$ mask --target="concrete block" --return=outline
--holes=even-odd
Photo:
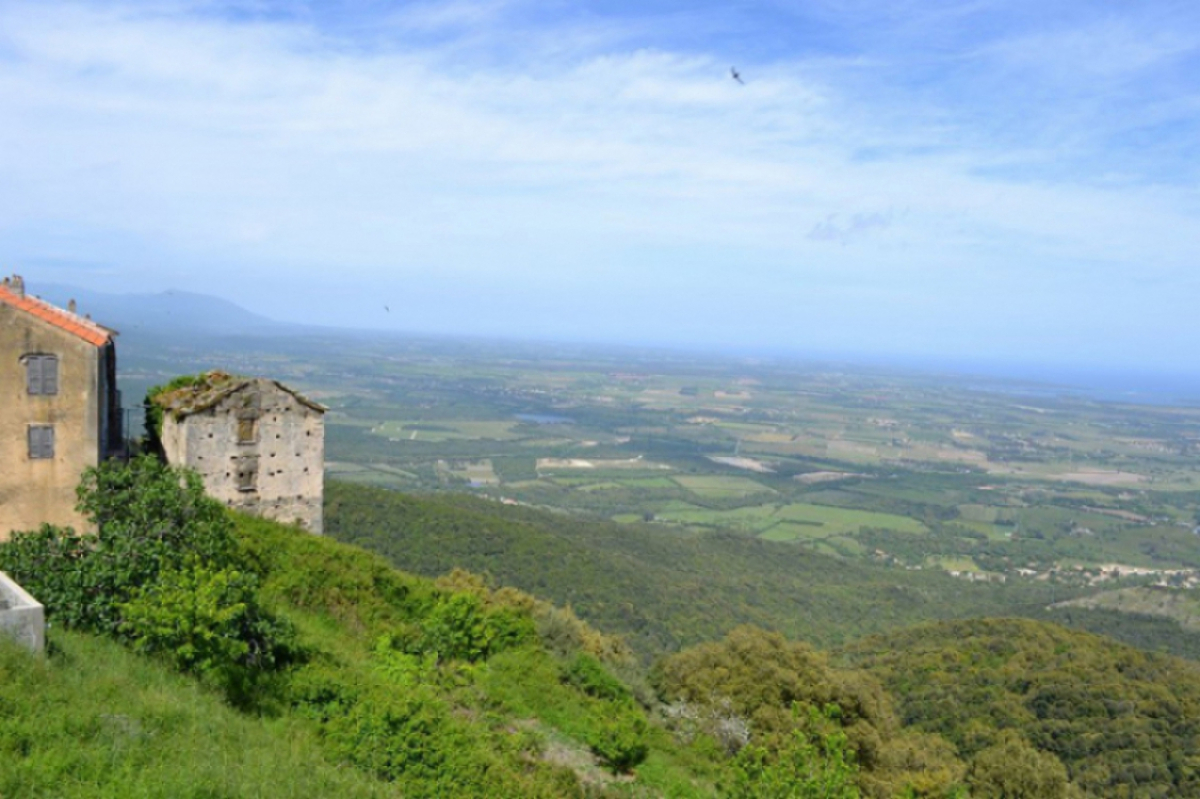
[[[0,572],[0,630],[12,636],[23,646],[34,652],[43,652],[45,647],[45,624],[44,607],[31,596],[5,573]]]

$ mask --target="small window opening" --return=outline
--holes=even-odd
[[[28,429],[28,458],[33,459],[53,459],[55,454],[55,431],[53,425],[30,425]]]

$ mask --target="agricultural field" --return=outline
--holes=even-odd
[[[131,368],[145,384],[180,373],[180,364],[261,373],[290,382],[327,406],[327,478],[415,492],[465,491],[489,498],[635,524],[651,523],[684,535],[730,532],[913,569],[940,569],[981,578],[1085,579],[1113,564],[1162,574],[1200,566],[1200,407],[1141,406],[1097,399],[1067,387],[948,375],[905,374],[830,365],[562,346],[331,335],[220,343],[133,354]]]

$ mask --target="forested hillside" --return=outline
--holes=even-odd
[[[756,624],[824,647],[924,621],[983,616],[1029,616],[1132,639],[1132,643],[1185,655],[1200,653],[1200,638],[1168,620],[1150,620],[1083,608],[1046,610],[1053,596],[1063,600],[1065,590],[1032,580],[1003,583],[968,583],[935,571],[910,570],[830,557],[803,548],[731,534],[684,534],[659,525],[622,525],[525,507],[507,506],[464,495],[417,496],[329,480],[326,492],[326,532],[332,537],[378,552],[400,568],[431,576],[459,567],[491,575],[498,581],[571,606],[583,617],[605,629],[623,634],[645,658],[720,637],[739,624]]]
[[[1200,796],[1200,668],[1188,661],[1140,651],[1100,637],[1021,620],[971,620],[923,626],[858,642],[842,651],[842,661],[878,676],[897,700],[904,724],[946,737],[969,759],[1015,733],[1062,761],[1074,782],[1095,796],[1153,798]]]

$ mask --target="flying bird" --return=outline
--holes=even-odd
[[[730,72],[732,79],[736,81],[740,84],[745,85],[739,73],[736,68],[731,66]]]

